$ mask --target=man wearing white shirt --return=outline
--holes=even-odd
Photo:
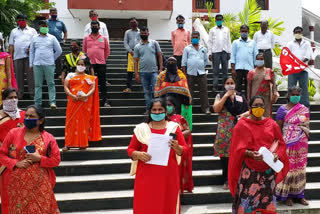
[[[103,36],[107,37],[107,38],[109,42],[109,36],[106,24],[103,22],[98,21],[98,14],[97,11],[93,10],[90,10],[89,13],[89,18],[93,21],[97,21],[99,22],[100,29],[99,30],[99,34],[101,34]],[[91,21],[85,26],[84,37],[85,37],[91,34]]]
[[[261,31],[257,31],[254,35],[253,40],[256,42],[259,52],[264,54],[265,67],[268,68],[272,68],[272,50],[274,47],[275,41],[273,32],[267,30],[268,26],[268,22],[266,21],[262,21],[261,24]]]
[[[298,26],[294,28],[294,34],[295,40],[291,41],[286,45],[291,52],[298,58],[302,61],[306,63],[310,60],[312,59],[312,50],[310,42],[303,39],[303,28]],[[296,73],[288,75],[288,88],[293,87],[291,86],[296,86],[298,82],[301,89],[302,89],[300,103],[308,107],[310,107],[309,98],[308,85],[309,83],[308,72],[304,70],[299,73]]]
[[[33,37],[37,35],[37,33],[35,29],[28,26],[27,23],[27,16],[23,14],[19,14],[17,17],[17,22],[18,26],[11,31],[9,41],[9,52],[13,57],[14,63],[14,67],[18,88],[18,95],[19,99],[22,99],[24,94],[24,78],[26,74],[27,79],[29,96],[32,100],[34,93],[34,78],[33,74],[29,69],[29,47]]]
[[[223,79],[227,77],[228,67],[228,61],[230,58],[231,48],[231,44],[230,31],[228,27],[222,25],[223,23],[223,15],[219,14],[215,16],[216,26],[211,29],[209,33],[208,44],[209,59],[212,61],[213,65],[213,91],[217,91],[219,72],[220,74],[220,63],[222,68],[222,70],[221,68],[222,78]]]

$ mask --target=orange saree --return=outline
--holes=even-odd
[[[65,147],[75,147],[84,148],[88,147],[88,141],[100,141],[101,139],[100,115],[99,110],[99,99],[98,84],[96,76],[86,75],[78,75],[69,80],[69,89],[72,94],[77,95],[81,91],[87,94],[89,92],[92,85],[95,81],[95,90],[92,96],[90,96],[87,100],[83,101],[75,101],[68,97],[68,101],[66,115],[65,140]]]

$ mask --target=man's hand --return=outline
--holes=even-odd
[[[130,55],[134,56],[134,51],[128,52],[130,53]]]
[[[140,83],[141,81],[140,76],[137,72],[135,75],[135,79],[137,83]]]
[[[209,55],[209,60],[213,62],[213,60],[212,55]]]
[[[237,77],[237,76],[236,72],[234,68],[231,69],[232,75],[233,77]]]
[[[30,67],[30,72],[33,72],[33,67]]]

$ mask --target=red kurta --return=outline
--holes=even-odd
[[[20,117],[15,120],[13,120],[9,117],[3,118],[0,122],[0,146],[11,129],[23,126],[24,117],[25,115],[25,111],[21,111],[20,113]],[[7,191],[8,183],[10,175],[10,171],[9,170],[5,170],[0,177],[0,181],[1,201],[1,213],[4,214],[8,214],[8,209],[9,203]]]
[[[180,211],[177,212],[177,204],[179,203],[178,210],[180,205],[180,197],[179,193],[180,185],[179,166],[176,159],[176,153],[172,148],[169,157],[168,166],[163,166],[147,164],[139,160],[135,179],[134,192],[134,214],[173,214],[180,213]],[[134,134],[127,151],[130,158],[134,151],[140,151],[147,152],[148,146],[139,142]],[[188,149],[186,145],[185,140],[180,128],[177,128],[176,134],[179,145],[183,146],[183,153],[187,152]],[[151,133],[161,134],[165,134],[166,129],[157,130],[155,129],[151,129]]]

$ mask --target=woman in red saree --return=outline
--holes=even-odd
[[[290,164],[290,170],[284,180],[277,185],[276,191],[277,199],[284,202],[289,206],[293,206],[293,199],[297,199],[299,203],[305,205],[309,204],[304,195],[304,192],[306,184],[306,173],[308,149],[308,141],[310,129],[309,127],[310,119],[310,113],[308,108],[301,104],[300,105],[301,88],[294,86],[288,89],[288,95],[289,103],[282,106],[278,109],[276,119],[283,133],[284,140],[287,145],[287,152]]]
[[[69,73],[65,79],[64,86],[65,91],[68,96],[68,100],[66,116],[65,135],[65,146],[64,151],[68,150],[71,147],[76,147],[82,149],[86,149],[88,146],[88,141],[100,141],[101,139],[100,117],[99,114],[99,94],[98,90],[97,77],[85,74],[86,67],[84,59],[78,59],[77,64],[76,73]]]
[[[136,126],[134,133],[127,151],[133,162],[131,169],[131,175],[136,174],[134,188],[134,197],[133,214],[180,214],[180,185],[179,166],[183,153],[186,153],[188,149],[185,143],[184,137],[177,123],[167,120],[166,104],[165,100],[157,98],[158,99],[153,100],[150,109],[149,119],[147,123],[142,123]],[[167,145],[171,147],[167,166],[163,166],[145,163],[151,160],[152,157],[147,153],[149,141],[151,134],[169,135],[171,133],[176,134],[176,140],[170,140]]]
[[[191,193],[194,187],[192,173],[192,166],[193,148],[193,144],[191,132],[187,121],[180,114],[176,114],[176,107],[174,98],[170,96],[168,96],[166,100],[168,116],[169,120],[178,123],[184,137],[187,145],[188,147],[188,152],[183,154],[181,158],[180,171],[180,188],[182,194],[185,190]]]
[[[263,214],[276,214],[276,204],[275,187],[277,183],[284,179],[289,169],[289,163],[285,145],[280,128],[272,118],[268,118],[263,117],[265,103],[262,97],[256,96],[251,99],[249,106],[250,110],[250,114],[248,118],[243,118],[239,120],[233,131],[230,150],[229,171],[229,186],[231,193],[234,198],[232,209],[232,214],[239,214],[248,213],[255,214],[259,211]],[[284,167],[277,175],[266,163],[262,162],[263,158],[258,151],[261,147],[265,147],[274,153],[275,161],[278,159],[283,162]]]
[[[60,152],[57,144],[53,136],[44,130],[44,126],[45,114],[43,109],[35,104],[26,108],[24,123],[25,127],[15,128],[10,131],[6,137],[0,149],[0,163],[5,166],[11,173],[8,185],[9,209],[9,213],[20,214],[41,214],[46,213],[55,214],[60,213],[56,201],[53,190],[55,183],[55,174],[52,168],[58,166],[60,162]]]
[[[2,94],[1,96],[2,91],[9,87],[11,87],[17,89],[17,85],[14,73],[13,63],[12,56],[9,54],[5,52],[2,52],[1,48],[0,51],[0,106],[2,102]]]
[[[25,113],[25,111],[20,111],[17,106],[18,104],[18,97],[16,89],[12,88],[6,88],[2,93],[2,97],[3,101],[2,108],[0,111],[0,146],[11,129],[23,126],[23,122]],[[8,183],[10,175],[10,170],[5,170],[5,166],[1,166],[0,169],[0,175],[1,173],[0,180],[1,202],[1,214],[8,214],[8,209],[9,203],[7,191]]]
[[[264,98],[265,102],[265,111],[264,116],[267,117],[272,117],[272,106],[276,101],[278,97],[277,87],[275,81],[275,75],[273,71],[269,68],[265,68],[264,65],[264,55],[260,53],[256,57],[256,68],[250,71],[249,72],[247,76],[248,83],[247,88],[247,93],[248,93],[247,97],[249,101],[253,96],[261,96]]]

